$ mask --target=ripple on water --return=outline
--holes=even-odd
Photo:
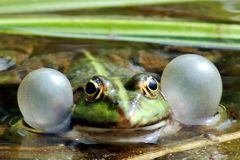
[[[235,21],[240,21],[240,15],[237,14],[240,13],[240,1],[236,0],[229,0],[223,3],[223,9],[228,12],[236,14],[236,15],[230,17],[230,19],[234,20]]]
[[[224,5],[224,10],[225,10],[232,13],[240,13],[240,1],[236,0],[229,0],[225,2]]]

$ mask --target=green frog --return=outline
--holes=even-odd
[[[70,138],[85,143],[138,143],[142,142],[147,143],[157,143],[160,138],[171,135],[180,130],[182,126],[176,121],[172,119],[171,113],[171,109],[165,97],[161,92],[160,85],[160,76],[157,74],[149,72],[138,66],[121,64],[122,62],[115,62],[103,55],[94,55],[87,51],[85,51],[80,54],[63,53],[74,62],[69,64],[64,61],[65,58],[59,60],[64,66],[68,66],[65,73],[72,85],[74,94],[74,102],[72,118],[71,122],[72,128],[66,132],[60,134],[61,136]],[[47,61],[52,55],[43,55],[43,57],[39,56],[37,58],[38,62],[44,62],[42,66],[41,63],[33,63],[34,57],[28,61],[25,62],[26,66],[24,64],[18,67],[18,71],[23,71],[25,67],[30,71],[36,69],[35,64],[37,64],[37,68],[51,64]],[[42,132],[29,127],[23,123],[17,123],[21,125],[18,128],[33,132]],[[23,78],[28,72],[21,72]],[[58,53],[56,57],[66,57]],[[51,67],[56,67],[54,63]],[[32,63],[33,67],[30,67]]]
[[[105,56],[94,55],[88,51],[84,51],[74,61],[69,67],[65,73],[73,88],[74,98],[74,103],[71,124],[72,128],[61,134],[61,136],[76,139],[84,143],[137,143],[141,142],[148,143],[156,143],[160,137],[170,135],[176,132],[181,128],[179,124],[171,119],[171,110],[169,105],[160,88],[160,76],[157,74],[145,71],[142,67],[131,65],[126,66],[117,62],[113,62],[112,59]],[[17,123],[21,125],[16,125],[18,128],[33,132],[41,132],[28,126],[24,123]],[[36,67],[29,67],[29,63],[26,61],[27,66],[23,65],[17,70],[22,70],[25,68],[31,68],[36,69]],[[38,57],[39,62],[42,57]]]
[[[85,52],[85,56],[84,61],[87,63],[78,63],[79,65],[73,66],[67,75],[73,87],[75,95],[75,106],[73,114],[73,121],[75,124],[75,130],[81,131],[79,137],[84,137],[88,140],[96,142],[112,143],[121,142],[156,142],[164,127],[171,125],[174,126],[175,124],[171,124],[169,117],[171,110],[167,102],[160,89],[160,78],[157,74],[149,73],[138,68],[126,68],[107,61],[102,59],[97,59],[88,52]],[[176,130],[180,129],[176,126]]]

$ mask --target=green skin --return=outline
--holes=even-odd
[[[88,126],[94,126],[106,128],[136,128],[151,125],[167,118],[170,112],[170,108],[160,91],[159,86],[155,94],[154,98],[150,98],[143,94],[138,86],[139,82],[142,82],[145,77],[151,75],[151,73],[140,73],[139,71],[119,66],[110,62],[93,57],[90,53],[86,52],[84,58],[69,71],[68,76],[73,86],[75,93],[75,106],[73,116],[77,123],[82,123]],[[103,83],[105,88],[101,96],[101,98],[95,101],[87,101],[86,99],[88,95],[85,91],[85,86],[93,76],[97,76]]]

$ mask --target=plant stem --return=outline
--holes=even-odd
[[[104,8],[121,7],[125,7],[134,6],[160,4],[158,5],[164,4],[179,3],[192,2],[207,1],[205,2],[211,1],[215,1],[213,0],[103,0],[105,1],[99,0],[67,0],[69,1],[63,0],[12,0],[1,0],[0,3],[0,14],[13,13],[27,13],[31,12],[60,11],[72,10],[81,9],[87,9]]]

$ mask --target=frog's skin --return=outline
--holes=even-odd
[[[84,52],[85,56],[77,65],[73,66],[67,75],[73,87],[75,95],[75,105],[73,115],[73,121],[77,129],[81,131],[81,137],[85,136],[89,141],[108,142],[128,142],[132,141],[139,142],[151,142],[156,141],[160,127],[161,129],[169,123],[168,117],[171,112],[169,105],[160,91],[159,78],[156,74],[144,72],[141,70],[132,68],[132,69],[123,67],[102,59],[97,58],[93,56],[88,52]],[[155,133],[153,138],[152,132],[156,132]],[[89,94],[88,92],[93,92],[93,94]]]

